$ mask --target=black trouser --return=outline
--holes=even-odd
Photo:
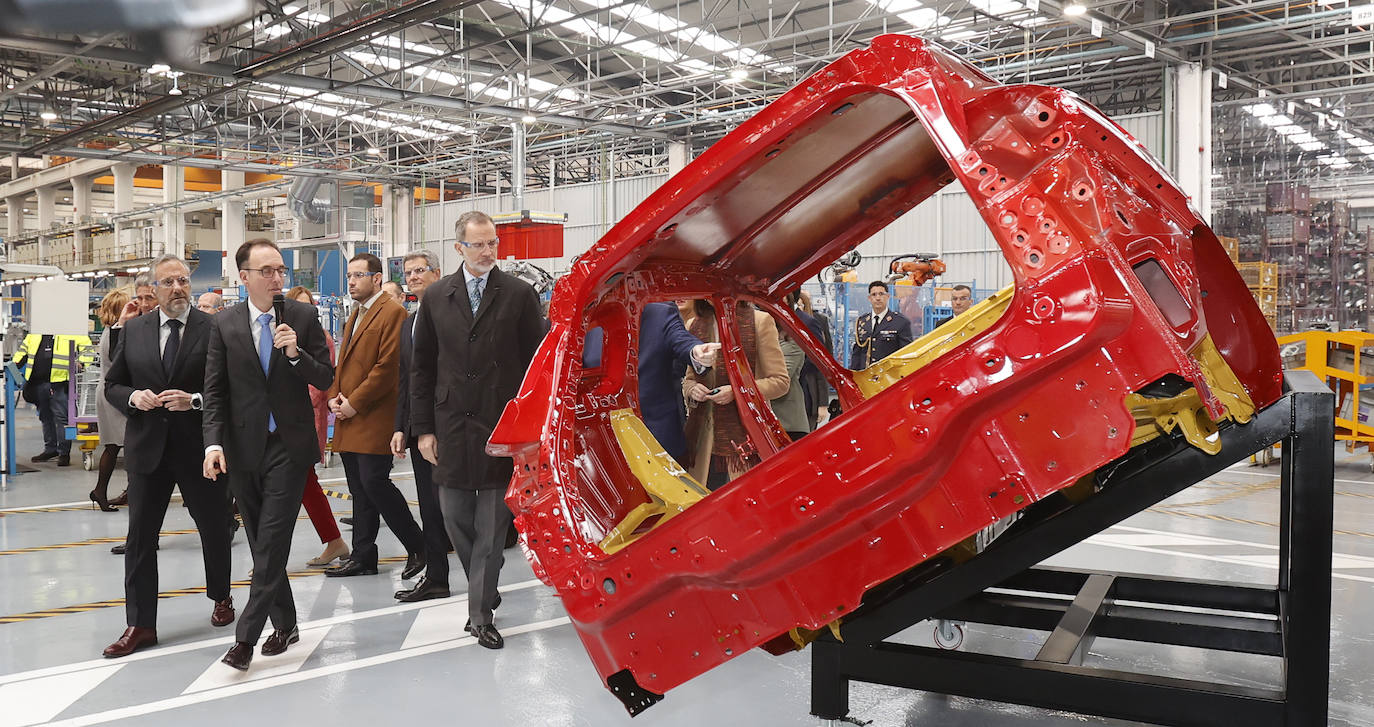
[[[165,458],[157,470],[151,473],[128,472],[129,527],[126,542],[125,567],[126,620],[129,626],[155,629],[157,621],[158,583],[157,547],[159,535],[174,486],[179,486],[184,501],[199,531],[206,578],[206,595],[215,602],[230,596],[230,554],[232,534],[227,521],[231,518],[228,488],[225,483],[206,480],[201,473],[201,461],[177,456],[174,460]]]
[[[280,437],[274,433],[268,436],[264,453],[256,471],[247,471],[228,461],[230,484],[243,521],[253,559],[253,574],[248,601],[237,622],[236,640],[252,644],[257,642],[266,623],[270,619],[275,629],[284,631],[293,628],[297,622],[294,603],[286,568],[293,535],[300,509],[307,469],[313,464],[293,461]]]
[[[469,616],[472,626],[491,624],[500,570],[504,562],[504,542],[513,518],[504,501],[505,489],[466,490],[440,487],[438,493],[443,512],[446,529],[459,557],[468,581]]]
[[[425,549],[424,535],[415,520],[404,497],[389,477],[393,461],[392,455],[369,454],[341,452],[340,455],[354,505],[351,560],[365,566],[376,567],[378,560],[376,541],[382,517],[409,553],[422,553]]]
[[[66,438],[69,403],[68,397],[69,383],[64,381],[55,383],[43,383],[34,385],[31,391],[35,392],[35,404],[42,428],[44,443],[44,453],[56,452],[62,455],[70,455],[71,441]]]
[[[433,480],[433,466],[419,454],[418,446],[411,446],[410,454],[417,491],[425,546],[426,566],[425,576],[428,581],[445,585],[449,583],[449,572],[448,551],[450,547],[450,541],[445,529],[444,521],[435,484]]]

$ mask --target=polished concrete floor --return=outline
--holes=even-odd
[[[99,651],[123,630],[122,585],[122,560],[108,551],[125,533],[127,514],[96,512],[83,503],[96,478],[78,463],[60,470],[50,462],[10,481],[0,495],[0,727],[50,723],[63,725],[316,724],[336,726],[385,724],[544,725],[631,725],[619,703],[602,687],[553,593],[537,581],[517,551],[511,551],[501,579],[504,602],[496,621],[508,640],[497,653],[476,647],[460,630],[467,612],[461,582],[450,599],[401,606],[391,596],[400,584],[398,564],[386,565],[378,576],[332,579],[306,573],[292,581],[302,621],[302,641],[281,657],[257,659],[244,675],[217,663],[233,634],[209,626],[210,603],[202,594],[171,595],[205,584],[195,534],[166,535],[161,542],[160,645],[122,660],[101,660]],[[1051,564],[1271,584],[1275,575],[1278,470],[1239,466],[1058,556]],[[1330,722],[1337,725],[1374,725],[1374,621],[1374,484],[1368,456],[1338,452]],[[805,653],[776,658],[755,650],[677,689],[633,723],[670,726],[818,725],[808,712],[808,658]],[[1126,724],[1118,721],[855,684],[851,717],[876,725],[1013,725]],[[1270,686],[1280,677],[1277,659],[1234,657],[1100,640],[1089,660],[1116,668]],[[965,648],[1033,656],[1044,634],[970,627]],[[308,520],[299,521],[290,562],[297,572],[321,549]],[[19,410],[18,434],[23,461],[38,450],[38,426],[31,409]],[[234,540],[234,579],[246,580],[249,563],[242,533]],[[164,530],[187,530],[193,526],[185,508],[171,508]],[[413,501],[408,461],[396,461],[396,481]],[[902,635],[913,643],[931,644],[931,625],[925,623]],[[340,467],[321,471],[326,487],[346,492]],[[403,554],[396,540],[385,528],[380,539],[383,557]],[[40,618],[6,622],[5,617],[46,611]],[[123,490],[123,468],[116,472],[112,492]],[[348,500],[334,499],[337,514],[347,513]],[[240,608],[247,589],[234,589]]]

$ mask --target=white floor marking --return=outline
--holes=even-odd
[[[1233,474],[1247,475],[1257,477],[1262,477],[1271,479],[1281,477],[1280,473],[1276,470],[1267,473],[1263,472],[1253,472],[1228,469],[1227,471]],[[1350,479],[1334,478],[1334,482],[1338,483],[1374,486],[1374,480],[1356,480]]]
[[[437,607],[448,603],[442,600],[433,600],[418,603],[404,604],[359,612],[343,614],[300,624],[302,630],[329,626],[398,613]],[[226,647],[234,642],[234,636],[221,637],[164,647],[157,646],[120,659],[119,663],[124,664],[218,646]],[[108,666],[111,662],[103,658],[4,675],[0,675],[0,685],[71,673]],[[499,587],[501,594],[542,586],[537,578]]]
[[[1170,550],[1164,548],[1139,546],[1099,539],[1098,535],[1082,542],[1089,544],[1176,557],[1255,567],[1271,570],[1278,570],[1277,558],[1272,556],[1207,554]],[[1211,542],[1242,545],[1278,551],[1277,546],[1259,543],[1213,538],[1204,538]],[[1332,578],[1361,582],[1374,583],[1374,577],[1370,577],[1344,573],[1332,572]],[[1364,563],[1374,562],[1374,559],[1344,554],[1333,554],[1333,567],[1338,558],[1361,562],[1360,568],[1373,567]],[[1115,526],[1120,529],[1154,533],[1163,533],[1160,531],[1123,526]]]
[[[401,647],[403,650],[443,642],[463,633],[462,626],[469,616],[469,604],[466,598],[445,602],[442,606],[422,611],[417,615]]]
[[[476,641],[468,635],[409,650],[402,650],[348,662],[329,665],[275,677],[251,681],[129,707],[111,710],[49,723],[54,727],[82,727],[119,720],[133,719],[141,716],[295,683],[420,656],[452,650],[474,645]],[[566,616],[512,627],[503,631],[507,638],[522,634],[555,628],[571,623]]]
[[[47,722],[65,710],[122,668],[122,664],[109,665],[108,661],[104,667],[70,674],[61,674],[20,684],[0,686],[0,727],[17,727]]]
[[[293,673],[297,672],[318,647],[332,627],[324,626],[301,630],[299,642],[289,646],[286,653],[271,657],[265,657],[256,652],[249,671],[239,671],[221,663],[219,658],[188,687],[182,693],[190,694]]]
[[[1113,533],[1109,532],[1093,536],[1091,540],[1095,542],[1144,546],[1167,546],[1200,545],[1210,544],[1207,540],[1188,535],[1168,533]]]

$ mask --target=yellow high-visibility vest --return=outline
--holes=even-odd
[[[81,347],[89,347],[93,344],[88,336],[55,335],[50,382],[57,383],[68,381],[71,356],[74,349]],[[26,379],[30,373],[32,364],[36,359],[41,343],[42,336],[38,334],[29,334],[25,337],[23,345],[13,358],[13,363],[22,368]],[[94,353],[78,353],[78,361],[82,366],[95,363]]]

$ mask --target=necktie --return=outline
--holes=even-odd
[[[162,362],[165,374],[170,379],[180,343],[180,331],[182,324],[181,320],[171,319],[167,323],[170,329],[168,339],[163,351]]]
[[[264,313],[258,317],[261,327],[259,338],[258,351],[262,368],[265,374],[268,373],[273,346],[272,313]],[[268,432],[274,432],[276,428],[274,417],[269,408]]]
[[[483,280],[480,278],[475,278],[469,281],[470,303],[472,312],[475,314],[480,304],[482,295],[482,286]]]

